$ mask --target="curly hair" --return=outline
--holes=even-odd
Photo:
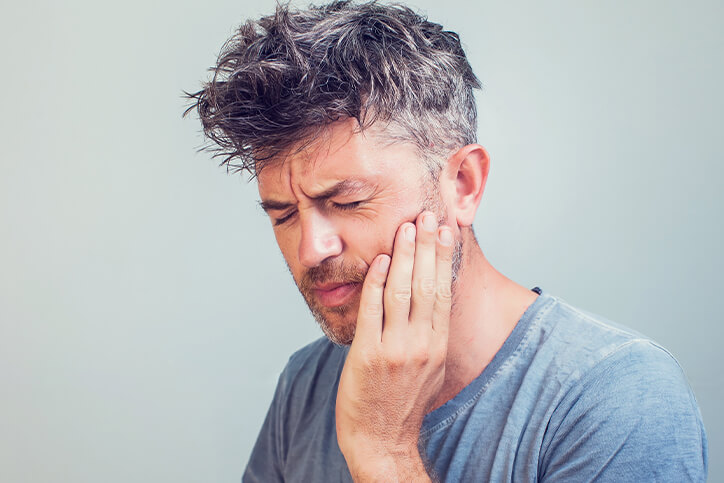
[[[481,86],[467,60],[458,36],[402,5],[383,5],[374,1],[360,4],[344,0],[302,10],[291,10],[289,5],[278,5],[274,14],[255,21],[247,21],[223,47],[208,82],[196,93],[185,93],[192,102],[184,115],[196,108],[207,140],[213,141],[204,147],[223,159],[221,164],[238,171],[246,170],[253,178],[274,158],[289,151],[294,146],[311,142],[331,123],[349,118],[356,118],[360,131],[379,121],[387,122],[383,134],[388,140],[414,143],[423,157],[428,161],[476,140],[476,109],[473,91]]]

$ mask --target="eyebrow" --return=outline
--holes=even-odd
[[[315,200],[324,200],[335,196],[356,194],[373,188],[376,186],[366,181],[358,179],[347,179],[339,182],[319,193],[308,197]],[[270,199],[260,201],[259,204],[265,212],[272,210],[284,210],[291,207],[295,204],[293,203]]]

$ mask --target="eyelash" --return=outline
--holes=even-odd
[[[362,202],[363,201],[354,201],[356,202],[344,203],[338,203],[332,202],[332,206],[337,209],[345,211],[350,210],[352,210],[358,207]]]
[[[296,214],[296,210],[280,218],[275,219],[274,221],[274,225],[277,226],[281,225],[288,221],[290,218]]]
[[[348,203],[339,203],[331,202],[331,206],[336,209],[343,211],[350,211],[355,209],[364,202],[362,200]],[[284,216],[274,220],[274,225],[277,226],[281,225],[285,223],[294,216],[298,212],[294,211]]]

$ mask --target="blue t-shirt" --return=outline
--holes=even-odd
[[[529,481],[706,481],[707,443],[701,416],[693,394],[678,363],[665,349],[635,332],[575,308],[544,292],[531,304],[497,354],[481,374],[446,404],[426,415],[420,434],[420,451],[437,480],[448,482]],[[337,387],[347,351],[321,338],[292,355],[281,376],[274,397],[243,477],[242,482],[347,482],[352,480],[336,439],[335,410]]]

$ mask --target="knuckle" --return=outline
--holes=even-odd
[[[374,368],[378,363],[379,359],[379,355],[377,351],[370,348],[364,348],[360,350],[359,357],[360,362],[363,367]]]
[[[446,359],[446,352],[441,350],[432,350],[430,356],[430,363],[435,365],[436,366],[440,366],[444,364]]]
[[[422,348],[415,351],[411,356],[411,361],[417,366],[424,366],[428,364],[431,359],[431,354],[426,348]]]
[[[383,304],[378,302],[374,302],[372,303],[368,303],[364,305],[362,309],[364,315],[368,316],[375,317],[379,316],[383,314]]]
[[[402,287],[400,288],[396,288],[391,291],[391,297],[393,301],[401,303],[406,303],[410,301],[411,297],[411,291],[410,287]]]
[[[421,295],[429,297],[435,294],[436,288],[436,281],[434,278],[426,277],[421,279],[418,283],[418,288]]]
[[[452,297],[452,288],[450,284],[444,283],[436,286],[436,292],[438,300],[445,301],[449,301]]]
[[[406,354],[401,350],[391,350],[386,354],[385,361],[385,365],[388,371],[397,371],[405,365],[406,361]]]

